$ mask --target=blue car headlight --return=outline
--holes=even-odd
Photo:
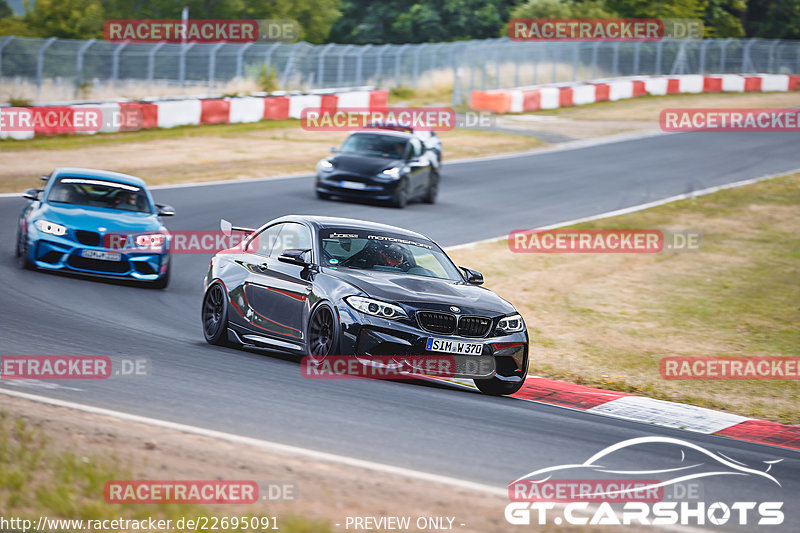
[[[323,159],[318,164],[318,170],[322,172],[324,172],[331,171],[334,167],[334,166],[329,160]]]
[[[36,228],[45,233],[60,236],[66,235],[67,229],[65,226],[41,219],[35,221]]]

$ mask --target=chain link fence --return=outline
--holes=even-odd
[[[367,85],[398,87],[452,89],[452,104],[466,104],[470,90],[514,87],[546,83],[581,81],[619,76],[665,74],[715,73],[800,73],[800,42],[753,39],[664,40],[657,42],[515,42],[505,38],[476,41],[394,45],[313,45],[306,43],[195,43],[113,43],[95,40],[35,39],[0,36],[0,87],[14,85],[36,92],[25,96],[38,101],[44,84],[69,89],[76,95],[83,89],[99,85],[110,87],[178,87],[205,88],[209,93],[222,92],[233,82],[247,80],[256,85],[264,64],[273,69],[279,89],[304,90]]]

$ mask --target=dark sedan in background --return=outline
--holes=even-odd
[[[438,155],[427,149],[420,139],[406,132],[380,131],[357,131],[349,136],[338,151],[318,163],[315,186],[316,193],[319,198],[327,199],[334,196],[387,202],[402,209],[410,200],[420,199],[427,203],[435,203],[439,188]]]
[[[269,222],[257,230],[233,228],[250,233],[239,247],[215,254],[205,278],[202,317],[204,335],[209,344],[248,345],[319,358],[331,355],[356,356],[366,364],[371,356],[388,357],[428,356],[451,355],[456,367],[452,377],[471,378],[482,392],[495,395],[512,394],[522,386],[528,370],[528,337],[525,323],[513,305],[481,286],[484,277],[476,271],[456,266],[437,244],[420,234],[392,226],[350,219],[307,216],[287,216]]]

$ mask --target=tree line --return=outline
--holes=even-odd
[[[300,39],[313,43],[377,44],[438,42],[499,37],[506,34],[509,20],[517,18],[692,18],[704,21],[705,37],[756,37],[772,39],[800,39],[800,0],[37,0],[31,5],[25,0],[26,11],[15,16],[5,0],[0,0],[0,35],[86,39],[103,37],[103,23],[109,19],[179,19],[184,5],[189,8],[191,18],[208,19],[294,19],[300,24]]]

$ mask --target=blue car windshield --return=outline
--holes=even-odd
[[[53,185],[46,200],[49,202],[114,209],[143,213],[152,213],[150,203],[144,188],[138,186],[95,178],[73,177],[61,176]]]
[[[405,149],[407,142],[406,138],[390,135],[367,133],[355,133],[348,138],[343,144],[341,148],[341,153],[351,153],[369,156],[393,159],[402,159],[405,154]]]

